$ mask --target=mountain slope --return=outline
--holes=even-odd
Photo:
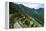
[[[9,15],[13,14],[12,15],[10,18],[10,22],[8,23],[11,25],[8,25],[13,27],[11,27],[9,28],[13,28],[14,24],[16,23],[16,20],[23,28],[26,27],[24,28],[29,27],[40,27],[44,26],[44,8],[35,9],[33,8],[29,8],[21,4],[17,4],[10,2],[9,5]],[[12,25],[13,25],[13,26],[12,26]]]

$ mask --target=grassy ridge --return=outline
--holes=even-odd
[[[39,9],[29,8],[24,6],[24,5],[21,5],[21,4],[16,4],[11,2],[9,3],[9,16],[10,18],[9,19],[10,21],[9,21],[9,28],[14,28],[14,25],[16,23],[16,20],[23,28],[26,28],[26,27],[41,27],[44,26],[44,11],[43,12],[44,8],[39,8]],[[11,14],[12,14],[12,15]],[[11,16],[10,15],[11,15]]]

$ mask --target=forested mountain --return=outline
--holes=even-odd
[[[35,23],[36,22],[32,22],[38,27],[43,26],[44,26],[44,8],[42,8],[36,9],[27,7],[21,4],[18,4],[10,2],[9,5],[9,15],[13,14],[14,17],[16,17],[14,15],[18,15],[20,18],[22,14],[23,15],[27,18],[28,17],[29,17],[29,16],[33,18],[32,21],[33,19],[37,22]],[[30,23],[26,22],[24,23],[29,24]],[[30,18],[28,18],[28,20],[32,19]],[[33,25],[32,23],[31,28]],[[28,25],[26,26],[30,27]],[[13,20],[12,22],[14,23]],[[11,24],[11,21],[10,22]],[[36,24],[37,24],[38,25],[36,25]],[[39,25],[40,23],[40,26]],[[26,16],[27,16],[27,17],[26,17]]]

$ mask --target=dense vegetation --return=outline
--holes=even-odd
[[[34,27],[43,27],[44,25],[44,8],[35,9],[33,8],[29,8],[21,4],[17,4],[10,2],[9,5],[9,28],[14,28],[14,25],[17,21],[21,26],[21,27],[25,28],[29,27],[27,28]]]

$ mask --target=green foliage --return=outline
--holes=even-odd
[[[14,28],[14,24],[16,23],[16,20],[21,26],[25,28],[26,27],[40,27],[44,26],[44,8],[37,9],[31,8],[26,7],[22,5],[20,5],[10,2],[9,5],[9,17],[12,13],[12,16],[8,19],[10,20],[9,23],[9,28],[13,28]],[[32,22],[31,23],[31,21],[32,21]],[[19,23],[19,22],[20,22],[21,23]],[[12,26],[13,27],[11,27],[11,26]]]

